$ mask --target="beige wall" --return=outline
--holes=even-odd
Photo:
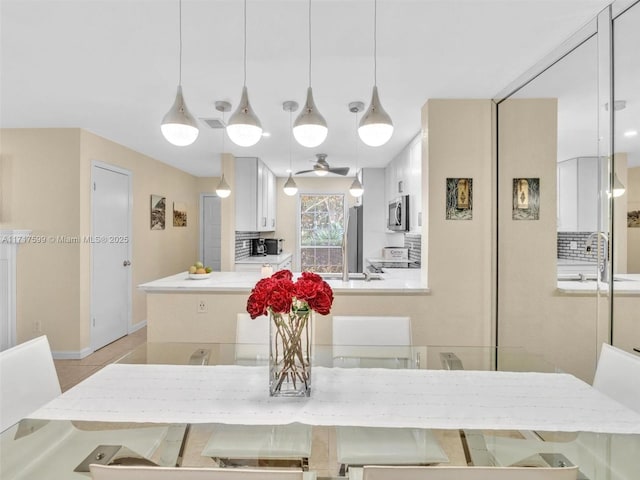
[[[2,226],[32,229],[34,235],[55,236],[82,236],[91,234],[91,163],[95,160],[131,171],[133,181],[132,258],[132,316],[130,330],[137,328],[146,318],[146,296],[136,288],[138,284],[185,270],[198,257],[199,209],[199,192],[214,189],[218,179],[200,179],[86,131],[75,129],[10,129],[1,131],[2,187]],[[44,244],[29,244],[20,249],[18,260],[17,323],[17,340],[21,342],[43,333],[48,335],[53,351],[72,356],[90,347],[90,288],[91,256],[89,244],[50,241]],[[149,226],[150,194],[165,195],[167,203],[166,230],[152,231]],[[186,203],[188,215],[188,227],[172,227],[172,207],[174,201]],[[40,322],[41,331],[36,330],[36,322]]]
[[[628,211],[636,211],[640,210],[640,167],[628,168],[627,175],[626,192],[624,196],[626,199],[626,206]],[[630,273],[640,273],[640,228],[627,228],[627,271]]]
[[[492,209],[492,102],[488,100],[429,100],[422,112],[422,124],[428,140],[423,143],[423,168],[428,174],[423,180],[429,187],[423,190],[423,212],[428,212],[428,229],[423,236],[423,252],[428,252],[428,277],[431,294],[428,317],[432,322],[416,325],[417,333],[430,343],[436,338],[441,345],[452,345],[461,342],[465,345],[492,345],[491,307],[492,289],[491,273]],[[473,220],[457,221],[445,219],[446,191],[446,178],[473,177]]]
[[[44,239],[42,243],[29,243],[20,246],[17,259],[17,323],[16,327],[17,341],[21,342],[44,333],[48,335],[54,348],[66,350],[79,350],[81,346],[80,317],[80,245],[55,241],[49,238],[61,236],[76,237],[81,233],[79,192],[80,178],[80,131],[76,129],[49,129],[45,130],[12,129],[0,131],[0,158],[2,162],[2,226],[32,230],[33,239]]]

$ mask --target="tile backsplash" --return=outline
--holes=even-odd
[[[557,232],[557,259],[564,259],[597,263],[597,254],[596,250],[597,240],[594,238],[592,242],[592,248],[590,252],[587,252],[586,246],[588,238],[591,232]],[[602,245],[603,253],[606,246]],[[572,243],[575,248],[572,249]]]
[[[421,234],[416,234],[406,233],[404,236],[404,247],[408,248],[409,260],[412,262],[421,263]]]
[[[237,261],[249,257],[251,253],[251,240],[254,239],[260,238],[260,232],[239,232],[237,231],[235,235],[235,260]],[[243,245],[246,240],[246,246]]]

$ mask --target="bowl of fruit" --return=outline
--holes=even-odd
[[[199,261],[189,267],[188,272],[190,279],[196,279],[196,280],[209,278],[211,276],[212,268],[204,266],[202,262]]]

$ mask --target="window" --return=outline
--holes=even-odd
[[[301,271],[311,271],[319,273],[342,272],[342,253],[341,248],[344,232],[345,208],[345,198],[343,194],[300,194],[300,232],[300,249]]]

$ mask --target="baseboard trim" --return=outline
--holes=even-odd
[[[54,359],[59,360],[78,360],[82,359],[95,352],[91,347],[87,347],[79,351],[52,351],[52,355]],[[128,335],[133,333],[147,326],[147,321],[145,320],[129,327]]]
[[[54,359],[59,360],[78,360],[82,359],[86,357],[94,352],[89,346],[79,351],[52,351],[52,355]]]
[[[147,322],[146,319],[135,324],[130,326],[129,330],[129,334],[133,333],[147,326]]]

